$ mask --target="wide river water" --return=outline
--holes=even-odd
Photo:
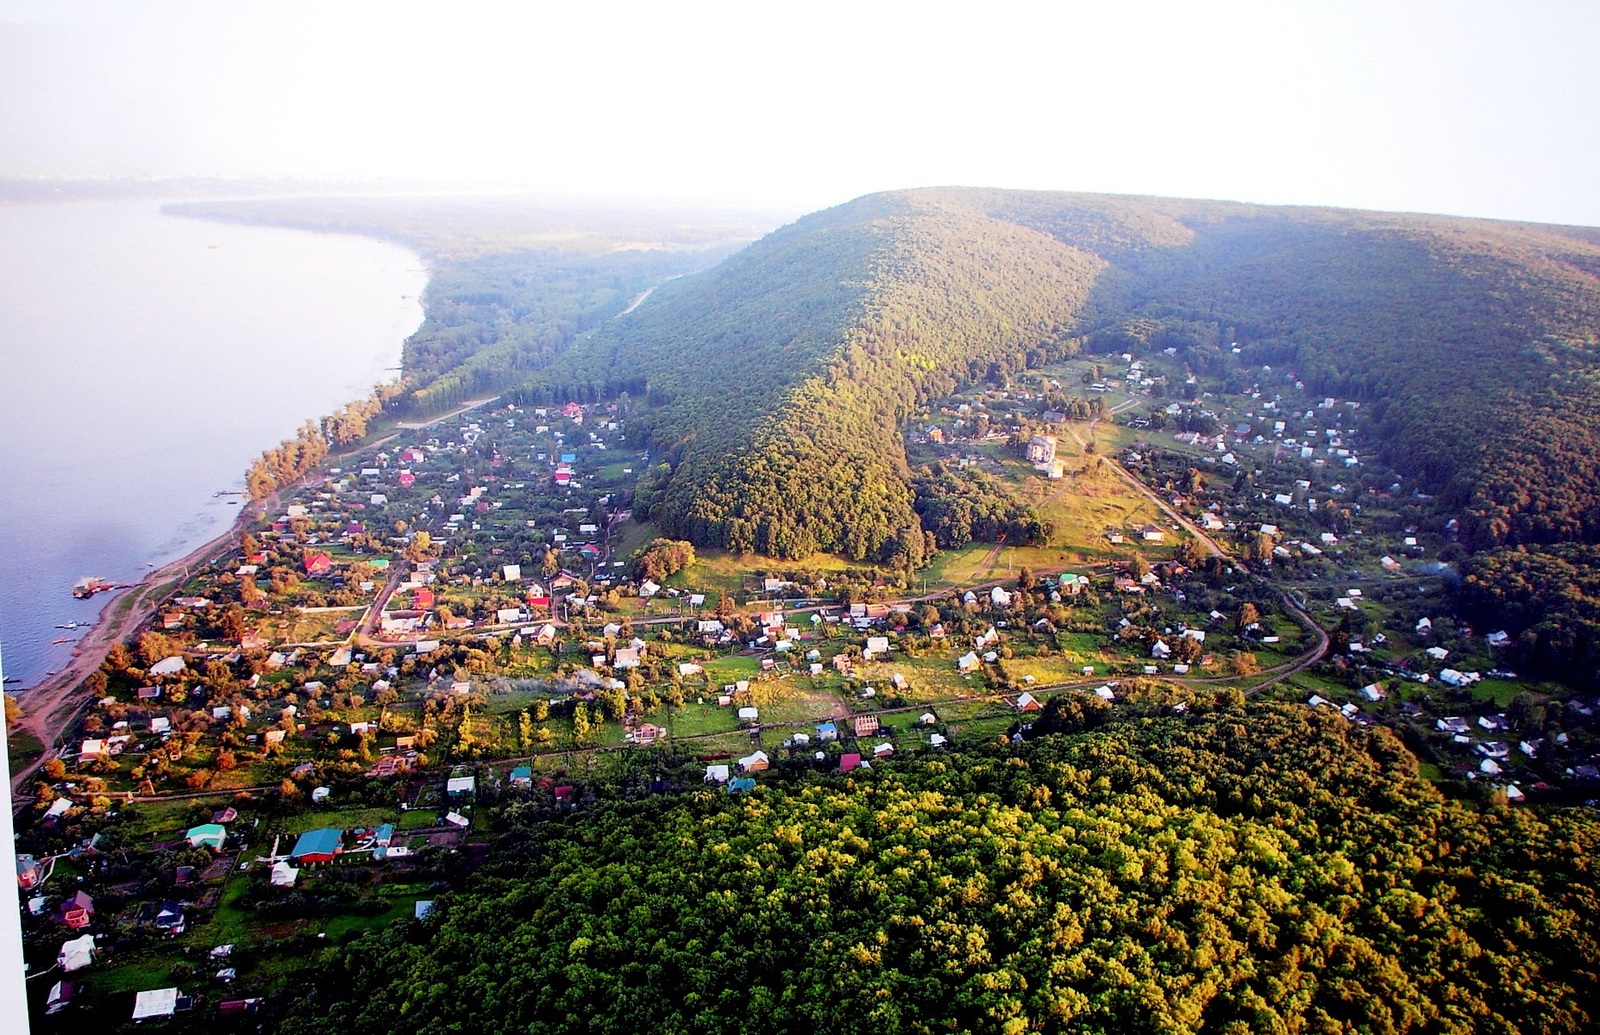
[[[219,534],[235,518],[241,497],[215,494],[242,488],[242,474],[254,455],[396,374],[403,341],[420,324],[423,261],[404,248],[360,237],[208,222],[161,214],[158,201],[122,201],[0,206],[0,651],[9,690],[31,685],[67,660],[74,640],[86,631],[57,628],[71,622],[93,623],[113,594],[75,601],[70,586],[83,575],[129,583]]]

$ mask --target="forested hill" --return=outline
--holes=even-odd
[[[900,761],[846,775],[794,772],[739,797],[702,790],[558,816],[530,801],[500,809],[492,861],[426,921],[406,921],[325,952],[286,1032],[761,1032],[1593,1032],[1600,1000],[1594,858],[1600,828],[1585,810],[1542,811],[1449,802],[1417,776],[1415,759],[1382,727],[1362,728],[1326,711],[1261,707],[1200,715],[1119,719],[1088,733],[1044,736],[1028,744]]]
[[[647,418],[652,445],[671,472],[659,472],[642,487],[634,508],[672,534],[702,543],[796,558],[821,549],[915,565],[924,555],[925,539],[915,512],[898,427],[920,399],[972,380],[1066,353],[1069,333],[1106,262],[1035,230],[923,193],[874,195],[800,220],[706,272],[669,285],[628,318],[609,324],[522,390],[526,402],[645,392],[653,405]]]
[[[1110,196],[943,188],[871,195],[792,223],[712,269],[666,286],[627,319],[611,322],[537,372],[518,394],[525,402],[626,393],[651,397],[650,439],[662,463],[640,492],[643,510],[670,533],[704,543],[798,557],[818,548],[913,564],[922,552],[896,426],[920,398],[1081,349],[1122,352],[1172,347],[1197,370],[1233,363],[1293,368],[1315,390],[1367,401],[1390,461],[1424,490],[1450,494],[1473,545],[1600,539],[1600,386],[1600,238],[1595,231],[1447,218]]]

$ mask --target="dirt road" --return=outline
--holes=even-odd
[[[1210,555],[1227,560],[1227,554],[1210,536],[1170,505],[1144,483],[1128,471],[1114,458],[1104,455],[1103,460],[1128,484],[1156,505],[1162,512],[1205,546]],[[1076,430],[1069,427],[1069,432],[1081,448],[1088,448]],[[1090,429],[1092,433],[1095,422],[1091,422]]]

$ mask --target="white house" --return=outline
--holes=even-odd
[[[185,670],[186,666],[185,660],[178,656],[171,656],[158,662],[148,670],[151,675],[174,675]]]

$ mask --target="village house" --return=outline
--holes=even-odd
[[[301,834],[290,854],[291,859],[302,864],[331,863],[335,857],[343,852],[343,831],[332,828],[320,828]]]
[[[88,926],[92,921],[94,913],[94,904],[91,897],[80,890],[62,902],[58,908],[58,920],[70,929],[77,930]]]
[[[1051,436],[1036,435],[1031,438],[1027,448],[1027,460],[1036,466],[1048,465],[1056,459],[1057,439]]]

